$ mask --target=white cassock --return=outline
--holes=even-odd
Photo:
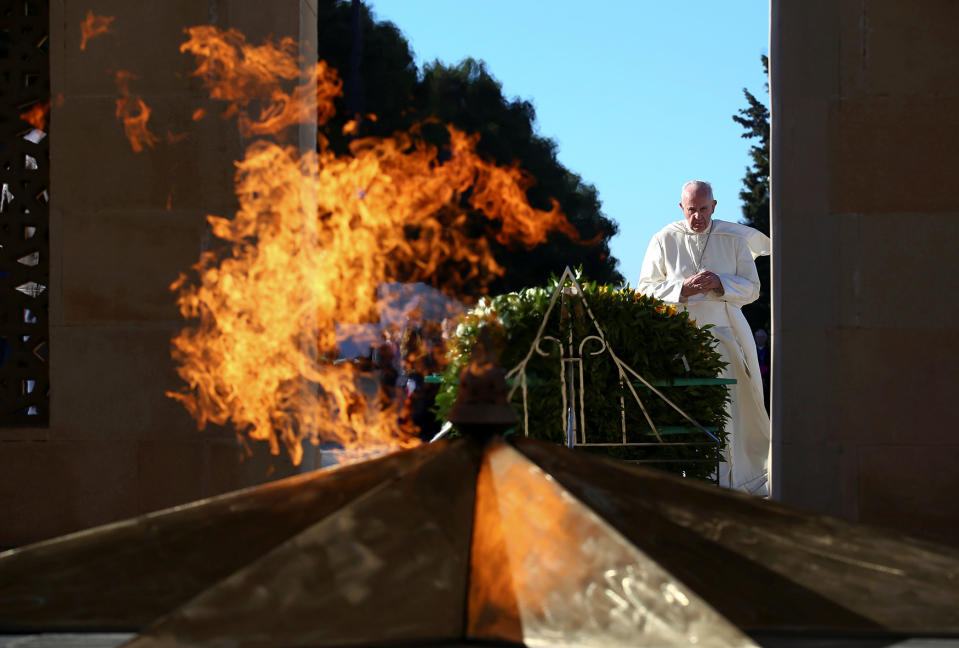
[[[727,366],[720,377],[737,379],[736,385],[730,386],[727,458],[720,466],[720,485],[764,496],[768,494],[768,473],[770,446],[770,422],[764,404],[760,371],[754,338],[740,307],[756,300],[759,296],[760,284],[754,258],[770,254],[770,239],[749,226],[712,219],[710,228],[701,233],[694,233],[683,220],[669,224],[653,236],[645,256],[637,290],[686,311],[699,326],[712,324],[710,331],[719,341],[717,348]],[[702,270],[709,270],[719,276],[724,289],[724,295],[714,291],[684,297],[680,294],[684,280]]]

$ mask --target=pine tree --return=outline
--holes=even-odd
[[[740,197],[743,202],[743,223],[769,234],[769,156],[770,112],[766,105],[757,99],[748,89],[744,88],[743,91],[749,107],[738,110],[739,114],[731,117],[746,130],[742,136],[746,139],[758,138],[759,142],[751,147],[749,153],[752,160],[752,166],[746,168],[746,174],[743,179],[744,188],[740,192]],[[768,56],[762,55],[761,60],[767,79],[765,87],[768,94]]]
[[[743,217],[741,222],[770,235],[770,172],[769,159],[770,113],[768,107],[754,96],[748,89],[743,88],[748,105],[731,118],[744,128],[743,139],[759,139],[748,151],[753,164],[747,167],[740,196],[743,203]],[[761,257],[755,261],[762,286],[759,299],[742,309],[752,330],[762,328],[769,331],[771,327],[770,282],[770,268],[769,257]],[[762,55],[761,60],[767,80],[764,88],[768,94],[768,56]]]

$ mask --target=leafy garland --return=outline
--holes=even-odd
[[[581,284],[588,305],[617,356],[647,380],[679,377],[716,378],[725,365],[706,326],[700,329],[685,314],[659,300],[630,290],[587,282]],[[457,378],[468,362],[479,330],[486,327],[500,355],[499,365],[509,371],[526,357],[560,281],[555,276],[549,285],[482,299],[462,317],[448,346],[448,362],[436,403],[436,414],[444,420],[457,396]],[[590,442],[619,443],[622,439],[620,393],[624,394],[627,441],[648,443],[657,441],[629,390],[621,390],[615,365],[607,353],[593,357],[588,354],[598,348],[598,343],[584,349],[586,433]],[[534,352],[526,368],[528,394],[529,436],[556,443],[565,443],[558,347],[547,342],[539,346],[550,354],[545,358]],[[651,447],[583,448],[623,459],[656,459],[656,467],[705,479],[714,471],[719,449],[713,444]],[[715,434],[724,442],[728,389],[722,385],[658,388],[661,392],[706,428],[716,428]],[[596,332],[580,298],[565,298],[554,306],[543,334],[565,340],[571,331],[577,341]],[[692,427],[681,415],[636,380],[636,390],[657,426]],[[664,441],[690,443],[711,441],[699,430],[664,436]],[[511,401],[521,415],[523,406],[521,390],[517,388]],[[515,433],[522,434],[522,423]]]

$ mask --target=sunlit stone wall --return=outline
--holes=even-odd
[[[959,4],[951,0],[819,0],[809,1],[773,0],[771,4],[771,85],[773,101],[772,168],[774,255],[774,441],[779,497],[785,502],[959,544],[959,437],[954,424],[959,381],[959,276],[954,267],[959,236],[959,204],[955,197],[956,176],[955,147],[959,115],[959,43],[954,32],[959,20]]]
[[[51,137],[50,286],[51,408],[49,428],[0,429],[0,548],[9,547],[215,494],[266,478],[269,469],[265,460],[242,461],[231,430],[208,429],[201,433],[183,408],[163,394],[179,385],[170,357],[170,338],[182,326],[169,285],[211,242],[204,214],[230,215],[234,209],[232,161],[240,158],[245,147],[233,120],[219,120],[220,107],[209,101],[199,79],[190,76],[194,58],[179,51],[185,27],[204,24],[238,28],[256,43],[268,35],[300,39],[304,61],[315,62],[316,12],[313,0],[165,0],[156,3],[121,0],[52,0],[51,15],[52,132]],[[114,114],[117,91],[113,76],[118,69],[135,74],[129,88],[151,106],[150,128],[160,139],[153,148],[133,153]],[[108,33],[89,41],[82,52],[80,25],[88,11],[114,18]],[[306,151],[316,145],[314,124],[301,127],[299,143]],[[211,115],[196,124],[191,119],[195,107],[205,107]]]

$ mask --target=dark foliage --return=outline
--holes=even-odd
[[[477,150],[500,165],[517,164],[537,180],[527,196],[534,207],[549,209],[554,199],[579,233],[580,242],[557,233],[531,250],[512,248],[494,241],[490,244],[496,259],[506,272],[489,287],[490,293],[504,292],[545,283],[551,274],[560,274],[566,266],[579,266],[599,282],[620,284],[623,280],[608,244],[617,231],[617,224],[604,215],[597,190],[557,160],[555,142],[535,133],[535,110],[530,102],[504,97],[501,86],[481,62],[469,58],[453,66],[436,61],[417,71],[410,47],[395,24],[375,21],[369,10],[360,3],[359,13],[353,16],[350,3],[343,0],[319,1],[319,57],[338,69],[344,80],[344,95],[337,103],[337,116],[326,125],[323,134],[338,153],[346,153],[352,135],[343,135],[343,127],[351,118],[360,121],[359,136],[386,135],[420,126],[421,135],[441,147],[447,131],[438,124],[449,124],[481,136]],[[496,227],[477,213],[470,214],[478,230]],[[436,120],[436,127],[431,129],[430,120]]]
[[[752,163],[746,170],[740,197],[743,202],[743,218],[741,222],[770,235],[770,165],[769,158],[770,114],[769,109],[744,87],[743,91],[748,105],[731,118],[744,128],[743,139],[759,139],[750,149],[749,153]],[[771,322],[770,289],[770,257],[761,257],[755,261],[762,285],[760,297],[757,301],[743,308],[743,312],[753,330],[763,328],[769,331]],[[768,80],[768,58],[764,55],[760,58]],[[768,81],[765,87],[768,94]]]

